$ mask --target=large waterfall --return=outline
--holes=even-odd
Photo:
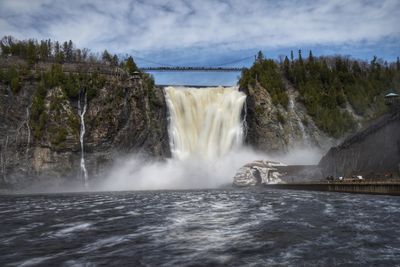
[[[137,190],[160,189],[176,189],[213,188],[232,183],[232,179],[238,169],[246,163],[253,160],[263,158],[242,145],[244,134],[244,127],[242,115],[246,96],[235,87],[219,87],[199,88],[177,87],[168,86],[164,89],[165,97],[169,113],[168,120],[168,125],[170,146],[173,157],[160,162],[148,162],[139,155],[134,155],[114,167],[103,188],[107,190],[121,190],[132,189]]]
[[[148,161],[139,154],[123,159],[110,170],[110,175],[101,188],[105,190],[121,190],[178,189],[215,188],[225,185],[232,184],[233,178],[239,168],[246,164],[255,160],[272,160],[268,155],[255,151],[248,147],[242,145],[245,130],[243,122],[246,116],[242,117],[246,96],[235,87],[225,88],[220,87],[206,88],[170,87],[164,89],[169,115],[169,136],[170,146],[173,157],[162,161]],[[300,154],[294,154],[292,159],[276,157],[272,159],[290,163],[299,158],[308,158],[302,150]]]
[[[222,87],[196,88],[174,87],[165,87],[166,99],[170,115],[169,120],[169,125],[170,145],[172,154],[175,158],[182,159],[188,158],[189,156],[200,157],[204,159],[211,159],[224,156],[233,148],[241,145],[243,137],[243,124],[241,120],[241,114],[246,97],[243,93],[238,91],[235,87],[226,88]]]

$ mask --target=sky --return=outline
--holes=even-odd
[[[250,66],[257,51],[262,50],[267,57],[277,59],[281,55],[289,55],[291,50],[296,51],[300,49],[305,53],[312,49],[314,55],[330,55],[341,54],[368,61],[375,55],[388,61],[394,61],[400,54],[400,0],[281,0],[255,0],[251,1],[241,0],[118,0],[114,1],[104,0],[0,0],[0,36],[11,35],[19,39],[49,39],[62,41],[71,40],[80,48],[88,48],[94,52],[100,52],[106,49],[110,52],[122,55],[131,54],[139,66],[155,66],[159,64],[195,66],[214,66],[245,59],[229,66]],[[214,74],[164,74],[155,74],[157,84],[167,84],[180,79],[187,79],[176,83],[190,84],[192,80],[208,80],[215,84],[234,83],[240,73]]]

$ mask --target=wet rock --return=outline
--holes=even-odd
[[[15,94],[8,85],[0,82],[0,188],[12,187],[19,189],[41,181],[45,184],[72,182],[79,183],[80,153],[79,131],[80,127],[77,98],[68,97],[61,86],[46,88],[46,94],[43,99],[43,121],[34,121],[31,116],[35,112],[34,97],[39,81],[28,75],[21,83],[21,90]],[[101,176],[116,159],[134,153],[139,153],[144,157],[162,159],[170,156],[167,126],[167,109],[162,88],[156,88],[144,78],[132,80],[106,75],[104,86],[95,88],[96,93],[88,101],[88,109],[85,116],[86,130],[84,138],[84,144],[86,163],[90,180]]]
[[[236,186],[254,186],[264,184],[269,184],[284,183],[281,179],[282,173],[280,173],[276,167],[279,166],[286,166],[285,164],[278,162],[261,160],[257,160],[247,164],[240,168],[237,172],[233,179],[233,184]]]
[[[335,141],[330,138],[317,127],[312,118],[307,112],[305,107],[299,100],[299,93],[289,82],[285,81],[286,92],[289,99],[289,103],[287,109],[279,105],[274,105],[268,88],[264,88],[258,83],[253,86],[249,86],[245,88],[240,88],[247,96],[246,102],[247,112],[245,117],[247,128],[245,142],[249,145],[258,150],[270,153],[281,152],[286,152],[293,148],[302,147],[308,148],[311,147],[318,147],[326,151]]]

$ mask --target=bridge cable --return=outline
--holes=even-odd
[[[139,59],[140,60],[148,63],[155,64],[162,67],[177,67],[179,66],[163,63],[162,63],[150,60],[141,57],[135,56],[134,57],[135,59]],[[239,62],[249,59],[253,58],[255,56],[249,56],[247,57],[242,58],[232,61],[227,62],[220,64],[216,64],[210,65],[207,67],[220,67]]]
[[[134,55],[134,59],[138,59],[148,63],[150,63],[158,65],[162,67],[166,66],[169,67],[176,67],[176,66],[169,64],[157,62],[145,59],[141,57],[135,56]]]
[[[223,66],[239,62],[252,58],[254,58],[254,56],[250,56],[248,57],[243,58],[233,61],[227,62],[220,64],[211,65],[210,67],[216,67]]]

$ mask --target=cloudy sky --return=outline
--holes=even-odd
[[[100,51],[107,49],[114,53],[132,53],[139,65],[150,66],[152,61],[174,65],[216,65],[245,58],[239,65],[249,65],[252,61],[251,57],[260,49],[269,57],[276,58],[282,54],[288,55],[291,50],[312,50],[317,55],[341,54],[363,59],[371,59],[373,55],[392,61],[400,54],[400,0],[324,0],[291,0],[283,1],[255,0],[251,1],[241,0],[128,0],[124,1],[94,0],[71,0],[67,1],[49,0],[0,0],[0,35],[12,35],[19,39],[34,38],[38,39],[49,38],[62,41],[72,39],[77,46],[89,48],[93,51]]]

